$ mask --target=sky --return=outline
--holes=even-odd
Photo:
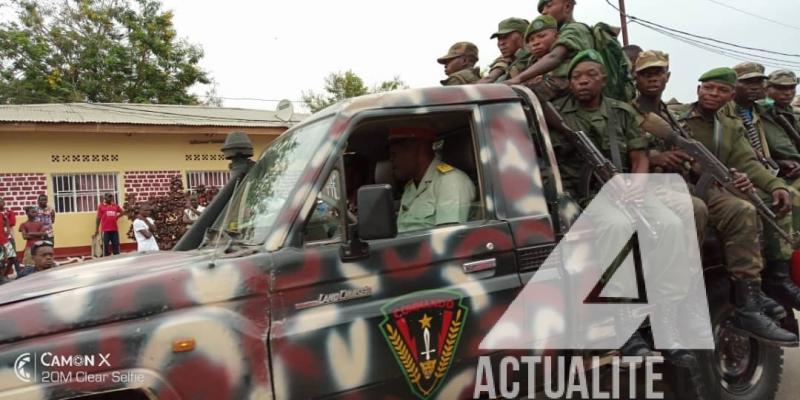
[[[164,0],[164,7],[174,11],[174,22],[179,36],[203,47],[205,55],[200,64],[217,83],[217,91],[226,107],[274,109],[277,101],[232,100],[236,98],[281,99],[300,100],[302,90],[321,90],[328,73],[351,69],[370,86],[397,76],[412,87],[437,86],[444,77],[443,67],[435,62],[456,41],[471,41],[479,47],[481,68],[499,56],[495,41],[489,38],[500,20],[511,16],[532,19],[537,15],[536,0],[506,0],[502,1],[446,0],[362,1],[344,0],[324,1]],[[673,28],[741,45],[792,54],[800,53],[800,7],[797,0],[626,0],[626,11],[630,15]],[[646,49],[658,49],[670,54],[672,76],[665,95],[685,102],[694,101],[698,77],[710,68],[734,65],[745,58],[731,58],[702,50],[629,22],[629,41]],[[578,0],[575,12],[576,20],[592,25],[600,21],[619,27],[619,13],[603,0]],[[723,3],[774,21],[769,22],[717,4]],[[772,56],[800,63],[800,57]],[[204,95],[205,87],[194,87],[193,92]],[[301,103],[295,103],[296,112],[305,111]]]

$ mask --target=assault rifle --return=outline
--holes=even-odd
[[[659,116],[651,112],[646,112],[642,128],[646,131],[663,140],[668,144],[679,149],[691,157],[701,165],[704,174],[708,174],[725,189],[735,194],[740,194],[747,198],[754,206],[763,219],[777,231],[783,239],[796,248],[796,242],[792,236],[781,228],[777,223],[775,213],[763,202],[754,189],[746,192],[739,191],[733,184],[734,177],[729,168],[722,163],[718,158],[701,143],[689,137],[678,124],[672,125]],[[674,130],[680,130],[680,134]]]
[[[577,149],[580,155],[588,164],[594,175],[604,183],[611,181],[614,176],[618,174],[618,170],[611,161],[607,159],[587,136],[584,131],[577,131],[567,126],[563,119],[550,102],[542,102],[544,117],[548,127],[560,133]],[[641,212],[639,208],[635,206],[630,207],[623,204],[617,199],[617,205],[631,222],[638,222],[647,229],[652,238],[658,238],[657,230],[654,227]],[[623,193],[625,189],[617,188],[619,193]]]

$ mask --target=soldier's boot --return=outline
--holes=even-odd
[[[769,317],[774,320],[777,321],[784,319],[788,315],[784,307],[761,291],[759,295],[760,295],[760,300],[762,307],[763,312]]]
[[[652,355],[653,351],[638,329],[633,334],[619,350],[622,356],[639,357],[646,357]],[[616,316],[616,322],[619,327],[624,326],[632,317],[627,310],[618,310]]]
[[[792,347],[798,346],[798,338],[795,334],[783,329],[763,313],[761,307],[759,282],[752,280],[739,280],[734,282],[735,298],[735,303],[736,307],[731,320],[734,328],[744,334],[759,340],[781,346]]]
[[[696,364],[697,360],[693,352],[686,349],[678,348],[679,344],[680,333],[677,328],[678,324],[678,307],[674,304],[666,304],[660,307],[659,317],[668,331],[666,333],[667,337],[673,338],[676,342],[672,348],[666,349],[659,349],[666,360],[674,365],[684,368],[690,368]]]
[[[789,265],[788,261],[770,261],[766,263],[766,267],[762,273],[764,292],[769,296],[781,303],[789,305],[795,309],[800,309],[800,290],[789,277]]]

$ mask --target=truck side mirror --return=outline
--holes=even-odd
[[[360,187],[357,194],[358,214],[358,223],[348,226],[348,240],[340,247],[340,257],[344,262],[353,261],[368,257],[369,253],[369,245],[361,240],[368,240],[385,239],[395,237],[397,233],[396,219],[393,204],[393,193],[391,185],[385,184],[376,184]]]
[[[360,188],[357,193],[358,209],[358,237],[365,240],[385,239],[395,237],[397,233],[396,217],[393,208],[393,194],[392,187],[387,184],[377,184],[373,185],[366,185]]]

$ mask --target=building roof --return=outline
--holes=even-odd
[[[307,114],[294,114],[289,121],[283,121],[277,118],[274,111],[236,108],[225,108],[201,106],[143,104],[111,103],[53,103],[46,104],[0,105],[0,122],[52,123],[99,124],[124,124],[147,125],[239,127],[290,127],[305,118]]]

